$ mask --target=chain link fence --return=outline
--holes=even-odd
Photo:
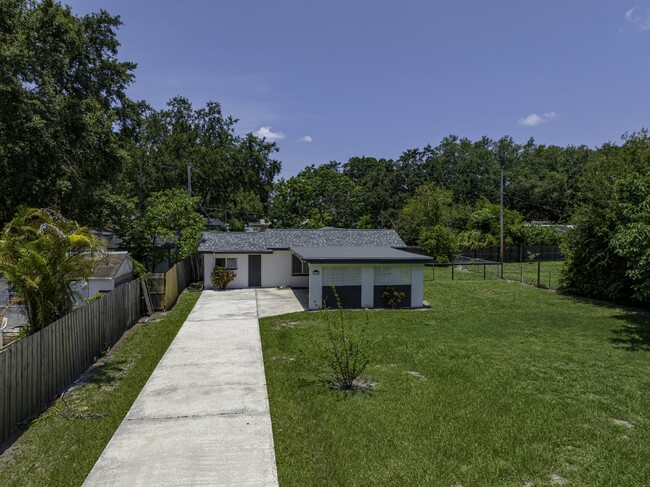
[[[425,270],[425,281],[464,281],[495,280],[500,279],[554,290],[558,289],[563,261],[547,261],[508,263],[504,263],[461,256],[454,256],[454,261],[449,263],[439,263],[428,265]]]

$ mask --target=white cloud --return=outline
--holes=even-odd
[[[310,135],[305,135],[299,140],[302,142],[311,143],[313,139],[312,138]]]
[[[270,126],[264,126],[252,134],[258,137],[263,138],[271,142],[277,141],[285,138],[285,134],[281,132],[273,132]]]
[[[550,121],[557,117],[557,114],[552,111],[551,112],[547,112],[540,115],[533,113],[525,117],[519,119],[518,121],[519,125],[533,127]]]
[[[645,31],[650,30],[650,8],[644,8],[634,7],[625,12],[625,19],[640,30]]]

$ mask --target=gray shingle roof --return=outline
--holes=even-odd
[[[101,279],[115,277],[118,271],[126,259],[129,258],[128,252],[109,252],[106,256],[101,258],[94,264],[91,278]]]
[[[302,260],[311,263],[340,263],[355,262],[378,263],[426,263],[434,260],[430,257],[416,254],[386,246],[362,247],[347,247],[334,246],[330,247],[291,247],[293,253]]]
[[[270,229],[263,232],[203,232],[199,245],[198,252],[233,253],[262,253],[269,252],[275,249],[287,249],[294,247],[405,247],[404,243],[394,230],[323,229],[315,230],[288,230]]]

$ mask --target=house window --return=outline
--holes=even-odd
[[[411,285],[411,268],[403,266],[387,266],[385,267],[375,267],[374,272],[374,285]]]
[[[322,277],[323,286],[361,286],[361,267],[325,267],[323,270],[323,279]]]
[[[237,259],[235,258],[215,258],[215,266],[217,266],[225,269],[229,269],[236,270],[237,268]]]
[[[308,275],[309,271],[308,267],[308,263],[300,260],[294,255],[292,255],[292,275],[295,276]]]

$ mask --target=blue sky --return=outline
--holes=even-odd
[[[484,135],[496,138],[509,134],[522,143],[532,136],[540,143],[597,145],[619,139],[622,133],[650,126],[650,1],[604,0],[497,0],[399,1],[211,0],[191,1],[75,0],[66,2],[79,14],[103,8],[122,17],[124,24],[119,32],[121,58],[139,63],[130,95],[160,108],[171,96],[186,95],[197,108],[209,100],[221,102],[224,112],[239,118],[239,132],[257,132],[278,141],[284,176],[294,175],[307,164],[346,160],[353,156],[398,157],[404,150],[436,143],[450,133],[477,139]]]

